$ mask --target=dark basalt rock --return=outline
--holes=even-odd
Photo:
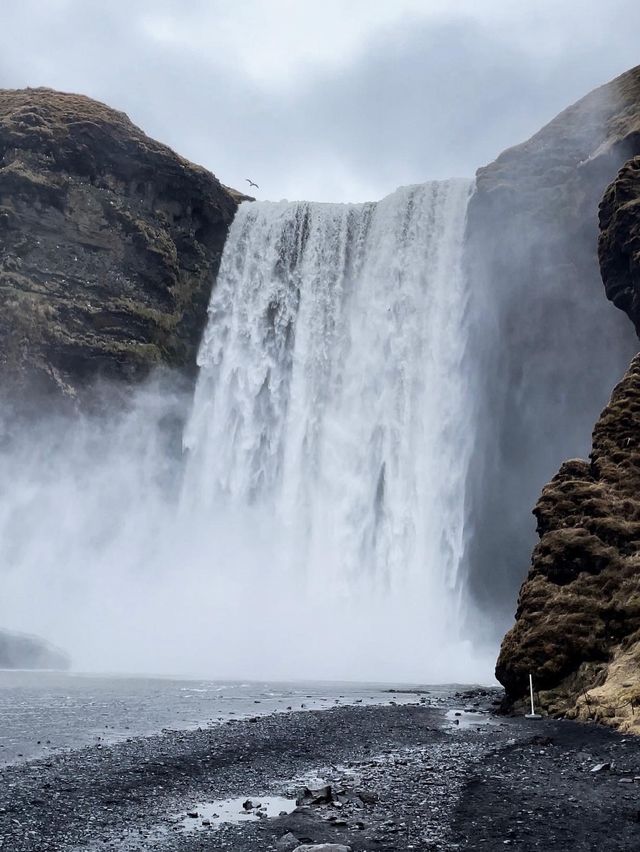
[[[606,191],[600,207],[600,224],[599,255],[601,272],[608,298],[619,308],[627,313],[635,326],[637,332],[640,336],[640,155],[627,162]]]
[[[44,89],[0,90],[0,385],[21,393],[31,389],[74,398],[99,378],[137,382],[160,364],[192,375],[208,302],[227,232],[241,196],[220,184],[214,176],[146,136],[125,115],[86,97]]]
[[[593,92],[560,114],[528,141],[506,151],[477,174],[477,190],[469,206],[467,263],[474,284],[469,359],[477,365],[479,420],[471,471],[468,527],[470,584],[476,599],[485,604],[492,621],[500,627],[511,619],[512,603],[535,542],[534,527],[523,506],[533,506],[541,489],[565,458],[588,453],[592,426],[639,346],[627,319],[608,305],[597,264],[598,205],[606,187],[629,157],[640,152],[640,66]]]
[[[0,628],[0,669],[36,669],[67,670],[70,666],[70,659],[65,652],[52,646],[38,637],[29,635],[12,633]]]

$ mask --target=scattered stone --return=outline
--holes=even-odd
[[[305,804],[316,805],[331,803],[334,799],[330,785],[323,785],[316,787],[305,787],[299,791],[296,797],[296,804],[299,805]]]
[[[361,789],[357,791],[357,796],[361,799],[364,804],[375,804],[378,800],[378,794],[372,791]]]
[[[196,810],[191,810],[187,812],[187,816],[188,818],[197,819],[199,816],[199,812]]]
[[[293,852],[299,845],[299,840],[293,833],[289,832],[280,837],[276,842],[276,848],[281,852]]]
[[[326,843],[328,844],[307,844],[301,845],[294,849],[293,852],[351,852],[351,847],[340,844]]]
[[[594,773],[598,773],[609,770],[611,769],[611,765],[610,761],[605,763],[596,764],[596,765],[592,767],[591,772]]]

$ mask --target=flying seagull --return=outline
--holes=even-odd
[[[250,188],[252,187],[259,188],[258,184],[249,179],[246,179],[250,186]]]

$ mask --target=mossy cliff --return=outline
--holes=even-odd
[[[504,685],[509,705],[525,706],[529,672],[533,674],[538,690],[539,707],[545,712],[570,718],[593,719],[640,734],[640,356],[635,357],[594,427],[589,460],[568,460],[544,489],[534,511],[540,540],[533,552],[529,573],[520,591],[515,624],[504,638],[495,672]],[[600,206],[599,260],[606,296],[640,328],[640,156],[640,89],[630,84],[640,79],[638,69],[624,77],[628,101],[614,127],[624,138],[626,153],[632,155],[606,190]],[[591,376],[586,370],[582,379],[588,388]]]
[[[206,308],[230,222],[237,207],[238,195],[222,185],[213,175],[146,136],[125,115],[86,97],[43,89],[0,90],[0,380],[4,393],[48,393],[74,398],[98,379],[139,380],[161,363],[193,375],[195,354],[206,317]]]
[[[640,728],[640,709],[635,720],[635,699],[640,700],[640,360],[637,356],[615,391],[595,427],[590,461],[576,459],[566,462],[543,491],[534,511],[540,540],[533,553],[531,568],[520,593],[515,624],[503,641],[496,672],[512,702],[525,697],[530,671],[534,676],[543,710],[562,715],[599,718]],[[620,677],[619,689],[612,688]]]

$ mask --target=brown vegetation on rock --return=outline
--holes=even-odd
[[[640,356],[635,358],[594,428],[591,461],[574,460],[565,463],[544,490],[535,509],[540,540],[533,553],[531,569],[519,597],[516,622],[503,641],[496,672],[512,702],[525,696],[530,671],[539,686],[541,705],[550,712],[585,717],[591,704],[593,714],[615,723],[627,701],[611,686],[614,673],[625,659],[625,693],[640,689],[640,668],[630,677],[628,660],[638,655],[640,636]]]

